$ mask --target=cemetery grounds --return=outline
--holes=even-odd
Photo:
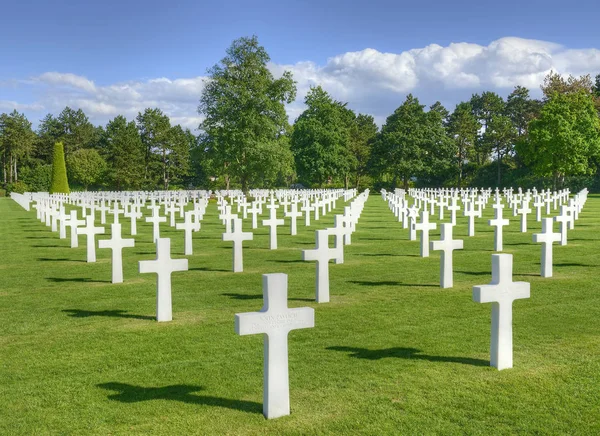
[[[520,233],[519,219],[505,208],[504,252],[514,254],[514,280],[531,282],[531,299],[515,301],[513,308],[514,368],[500,372],[489,366],[490,305],[472,302],[472,286],[490,283],[493,230],[486,222],[494,216],[490,204],[476,223],[476,236],[467,238],[467,219],[459,213],[454,239],[464,239],[464,250],[454,251],[454,288],[439,288],[439,251],[421,259],[418,241],[411,241],[379,195],[373,193],[368,200],[341,265],[329,264],[331,303],[315,304],[315,262],[301,262],[301,250],[314,248],[315,230],[333,226],[334,214],[343,211],[344,202],[339,199],[337,208],[306,229],[303,218],[298,220],[298,236],[289,236],[289,221],[278,229],[278,250],[269,251],[268,228],[254,229],[254,240],[244,242],[244,273],[231,273],[232,247],[221,239],[223,230],[214,201],[209,205],[200,231],[194,234],[194,254],[188,257],[190,270],[172,274],[173,322],[156,323],[156,275],[138,273],[138,261],[156,258],[151,225],[139,219],[136,247],[123,250],[124,283],[111,285],[110,250],[97,249],[97,263],[87,264],[84,237],[76,249],[11,199],[0,200],[0,435],[54,434],[298,434],[600,434],[600,197],[591,194],[564,246],[554,245],[554,278],[540,278],[540,245],[531,241],[542,225],[530,214],[527,233]],[[274,420],[263,418],[263,335],[238,337],[234,332],[234,313],[258,311],[262,306],[262,273],[286,273],[289,277],[289,307],[315,307],[315,328],[293,331],[289,336],[291,415]],[[171,237],[172,258],[183,258],[183,232],[161,225],[161,237]],[[123,220],[123,235],[128,238],[128,220]],[[439,240],[439,225],[429,239]],[[243,225],[249,231],[250,218]]]

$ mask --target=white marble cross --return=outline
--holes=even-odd
[[[58,215],[57,219],[59,220],[59,238],[62,239],[66,239],[66,231],[67,223],[69,219],[69,215],[65,214],[65,209],[63,205],[60,205],[59,208]]]
[[[542,208],[544,205],[544,201],[542,195],[538,195],[534,197],[534,201],[533,205],[536,209],[536,221],[541,221],[542,213]]]
[[[231,229],[231,224],[233,219],[237,217],[237,214],[232,214],[231,207],[230,205],[225,205],[224,212],[221,214],[219,216],[225,226],[225,232],[229,234],[232,230]]]
[[[257,221],[257,217],[260,212],[261,209],[259,204],[256,200],[251,203],[251,207],[248,210],[249,214],[250,212],[252,216],[252,229],[257,229],[258,226]]]
[[[267,205],[267,207],[270,211],[270,218],[262,221],[263,226],[268,226],[270,229],[269,236],[270,234],[270,249],[273,250],[277,249],[278,244],[277,243],[277,226],[285,224],[283,219],[277,219],[276,210],[279,206],[278,205],[274,205],[272,200],[271,205]]]
[[[453,227],[451,223],[441,223],[441,241],[431,241],[431,250],[441,250],[440,267],[440,284],[441,288],[451,288],[453,285],[453,250],[459,249],[463,249],[463,240],[453,240]]]
[[[171,272],[188,271],[188,259],[172,259],[170,255],[170,245],[171,240],[168,238],[160,238],[156,240],[157,250],[157,256],[155,260],[143,261],[139,261],[139,273],[157,273],[157,322],[172,321]]]
[[[527,230],[527,215],[533,211],[529,208],[529,202],[523,199],[522,206],[517,212],[521,215],[521,232],[526,234]]]
[[[557,242],[561,240],[561,234],[557,233],[553,233],[553,218],[543,218],[542,223],[542,232],[538,234],[533,234],[533,241],[538,242],[542,244],[541,261],[541,277],[552,277],[553,273],[553,242]]]
[[[334,228],[328,228],[327,230],[329,234],[334,236],[334,246],[338,251],[338,257],[334,261],[335,264],[344,264],[344,241],[346,233],[349,231],[349,227],[346,227],[345,220],[343,215],[335,215],[334,220]]]
[[[129,206],[129,210],[125,209],[124,216],[130,218],[130,233],[133,237],[137,235],[137,219],[141,218],[142,214],[140,209],[140,205],[132,204]]]
[[[494,236],[494,251],[503,251],[503,226],[509,225],[509,219],[502,219],[502,212],[504,205],[499,201],[491,206],[495,209],[495,218],[488,221],[488,224],[495,227]]]
[[[111,226],[111,239],[103,240],[99,240],[99,248],[110,248],[112,251],[112,257],[111,261],[112,267],[112,283],[123,283],[122,248],[134,247],[135,243],[135,239],[122,239],[121,230],[121,224],[117,223],[113,223]]]
[[[451,197],[450,200],[450,206],[447,206],[447,208],[451,213],[450,217],[452,217],[450,221],[454,227],[456,224],[456,212],[460,210],[460,206],[458,204],[458,198],[456,197]]]
[[[169,214],[169,223],[170,227],[175,227],[176,223],[175,218],[176,218],[176,214],[179,210],[179,209],[178,205],[174,202],[169,202],[171,203],[165,204],[165,215]]]
[[[416,224],[416,220],[418,216],[419,210],[416,206],[413,205],[413,206],[407,209],[408,210],[409,226],[409,240],[412,241],[416,240],[417,234],[415,226]]]
[[[95,234],[104,234],[104,227],[94,227],[94,218],[91,214],[86,217],[86,227],[78,229],[78,234],[82,234],[87,236],[87,263],[96,262]]]
[[[290,211],[285,211],[284,216],[290,218],[290,235],[295,236],[293,235],[297,235],[297,218],[302,216],[302,213],[298,211],[297,202],[293,201],[290,204],[289,202],[290,206],[291,204]]]
[[[473,301],[480,303],[492,303],[491,339],[490,354],[490,365],[500,370],[513,367],[513,362],[512,305],[514,300],[530,298],[530,284],[526,282],[512,282],[512,274],[513,258],[511,254],[492,254],[492,280],[490,284],[473,286]]]
[[[290,415],[288,349],[288,333],[293,330],[314,327],[314,309],[309,307],[299,308],[287,308],[287,274],[263,274],[263,290],[264,302],[263,307],[259,312],[239,313],[235,315],[235,332],[240,335],[264,334],[264,373],[263,414],[268,419]]]
[[[231,233],[222,233],[222,241],[233,241],[233,272],[243,272],[243,250],[242,243],[246,240],[253,240],[253,232],[243,232],[242,223],[242,219],[238,218],[233,218],[232,223],[233,228]]]
[[[167,218],[159,215],[160,206],[157,205],[153,206],[148,206],[147,208],[152,210],[152,217],[146,217],[145,221],[153,224],[153,242],[157,242],[160,237],[160,222],[166,222]]]
[[[568,224],[572,217],[568,214],[567,206],[563,205],[560,208],[560,215],[553,217],[555,221],[560,223],[560,230],[561,234],[560,245],[563,246],[567,245],[567,238]]]
[[[314,210],[314,206],[311,206],[310,199],[306,198],[302,207],[301,206],[301,211],[304,212],[305,216],[305,226],[308,227],[312,224],[311,223],[310,212]]]
[[[330,249],[328,244],[329,234],[328,230],[316,230],[316,248],[312,250],[302,250],[302,260],[307,261],[316,261],[316,301],[319,303],[326,303],[330,301],[329,284],[329,261],[340,257],[339,249]]]
[[[104,200],[101,200],[100,204],[97,208],[100,212],[100,223],[102,224],[106,224],[106,212],[110,210],[110,208],[106,206],[106,204]]]
[[[71,248],[78,248],[78,230],[77,230],[79,226],[83,226],[87,222],[84,220],[79,220],[77,214],[78,216],[77,210],[70,210],[70,217],[66,225],[70,228],[71,242]]]
[[[437,229],[437,224],[429,222],[429,214],[426,209],[421,212],[421,222],[414,225],[415,230],[421,231],[421,242],[420,253],[421,257],[429,257],[429,231]]]
[[[470,202],[465,205],[465,210],[464,214],[468,217],[468,236],[470,237],[475,235],[474,217],[482,218],[482,211],[476,209],[474,202]]]
[[[119,204],[118,200],[115,200],[113,204],[113,208],[112,212],[114,219],[114,223],[119,223],[119,215],[124,212],[124,209],[119,208]],[[94,216],[94,214],[92,211],[92,216]]]
[[[185,218],[183,223],[176,223],[176,230],[184,230],[184,255],[192,255],[193,253],[192,232],[196,232],[200,230],[200,223],[195,221],[193,215],[194,215],[193,211],[185,211]]]

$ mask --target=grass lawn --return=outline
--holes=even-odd
[[[600,434],[600,198],[591,195],[565,247],[554,245],[554,278],[540,278],[540,245],[532,243],[532,234],[541,227],[530,214],[529,233],[521,233],[518,219],[504,209],[512,224],[504,229],[504,251],[514,255],[514,280],[531,282],[531,298],[514,302],[514,368],[500,372],[489,366],[491,305],[472,302],[472,285],[490,283],[493,228],[486,225],[493,212],[490,205],[476,224],[476,236],[467,238],[467,221],[461,214],[453,236],[464,240],[464,250],[454,252],[454,289],[439,289],[439,251],[426,258],[419,257],[419,242],[412,242],[378,194],[370,196],[350,245],[345,247],[345,264],[330,266],[331,303],[315,304],[315,262],[301,262],[300,250],[314,248],[315,230],[333,225],[333,212],[305,229],[302,218],[296,237],[288,236],[289,227],[279,229],[279,250],[268,251],[268,227],[256,230],[253,241],[244,242],[244,273],[231,273],[231,243],[221,242],[222,227],[212,202],[194,241],[194,256],[188,256],[190,271],[173,273],[173,322],[155,322],[155,274],[138,274],[138,261],[155,257],[150,225],[139,220],[135,248],[124,249],[124,284],[110,284],[110,249],[97,250],[98,263],[86,264],[85,237],[80,236],[80,248],[70,249],[70,238],[63,240],[10,199],[0,198],[0,434],[181,434],[452,434]],[[259,335],[241,337],[234,334],[234,313],[260,310],[262,303],[261,274],[277,272],[289,274],[289,307],[314,306],[316,328],[292,331],[289,338],[291,416],[269,421],[262,417],[263,338]],[[183,258],[183,233],[161,225],[161,237],[172,237],[172,257]],[[129,220],[122,220],[124,238],[129,232]],[[430,239],[439,239],[439,228]]]

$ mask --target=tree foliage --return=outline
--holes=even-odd
[[[355,117],[353,112],[346,108],[345,104],[332,99],[330,95],[319,86],[310,89],[305,98],[306,109],[296,120],[291,140],[291,148],[294,155],[299,181],[309,186],[317,186],[321,187],[342,179],[349,171],[351,164],[351,156],[349,148],[351,127]]]
[[[57,142],[54,146],[53,160],[52,165],[52,177],[50,189],[50,194],[59,193],[68,193],[70,192],[67,175],[64,151],[64,146],[62,142]]]
[[[555,187],[562,184],[565,176],[588,174],[594,170],[590,164],[592,159],[598,156],[600,149],[600,122],[589,92],[581,89],[575,92],[560,93],[555,91],[550,95],[541,111],[539,118],[532,120],[529,126],[529,139],[520,145],[520,152],[524,159],[526,164],[530,166],[534,173],[540,176],[552,176]]]
[[[286,133],[289,128],[284,104],[290,103],[295,99],[296,89],[291,73],[286,70],[280,78],[275,79],[267,66],[270,59],[265,49],[259,44],[257,36],[236,39],[227,50],[227,56],[209,70],[210,77],[202,93],[198,110],[204,118],[200,126],[206,136],[205,142],[214,174],[224,179],[227,189],[232,180],[246,190],[274,167],[284,171],[289,171],[281,166],[289,162],[289,158],[277,161],[275,157],[288,153]]]
[[[67,158],[69,179],[73,182],[82,185],[86,191],[90,185],[98,184],[106,171],[106,163],[97,150],[90,148],[81,148],[71,153]]]

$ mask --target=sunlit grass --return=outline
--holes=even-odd
[[[299,219],[298,236],[289,236],[289,227],[279,229],[279,250],[268,251],[268,228],[257,229],[253,241],[244,242],[244,273],[231,273],[231,243],[221,242],[222,227],[213,202],[198,233],[194,234],[194,255],[189,257],[190,271],[173,273],[173,322],[155,322],[155,275],[137,273],[139,260],[155,258],[150,226],[139,220],[136,247],[124,250],[124,284],[110,284],[110,250],[97,250],[98,263],[86,264],[84,237],[76,250],[11,200],[0,200],[0,434],[306,434],[543,433],[600,434],[600,294],[598,285],[600,198],[591,196],[565,247],[554,246],[554,278],[540,278],[540,245],[533,243],[531,234],[541,229],[531,216],[528,234],[519,233],[519,221],[504,209],[512,224],[505,231],[504,250],[514,255],[514,280],[531,281],[531,299],[514,302],[514,368],[500,372],[489,366],[490,305],[472,302],[471,286],[490,282],[494,230],[486,225],[493,212],[490,206],[476,225],[476,236],[468,238],[466,220],[461,215],[453,237],[464,239],[464,250],[454,252],[454,289],[439,289],[439,253],[420,259],[418,242],[408,241],[408,231],[402,229],[378,194],[368,200],[343,265],[330,265],[331,303],[315,304],[315,263],[301,261],[300,249],[314,248],[314,230],[333,225],[333,212],[306,229]],[[316,328],[294,331],[289,336],[291,416],[269,421],[262,417],[262,337],[239,337],[233,332],[234,313],[259,310],[262,305],[261,274],[277,272],[289,274],[289,307],[316,307]],[[172,257],[183,257],[183,232],[162,226],[162,236],[172,238]],[[123,234],[128,236],[128,220],[123,221]],[[439,228],[430,239],[439,239]]]

